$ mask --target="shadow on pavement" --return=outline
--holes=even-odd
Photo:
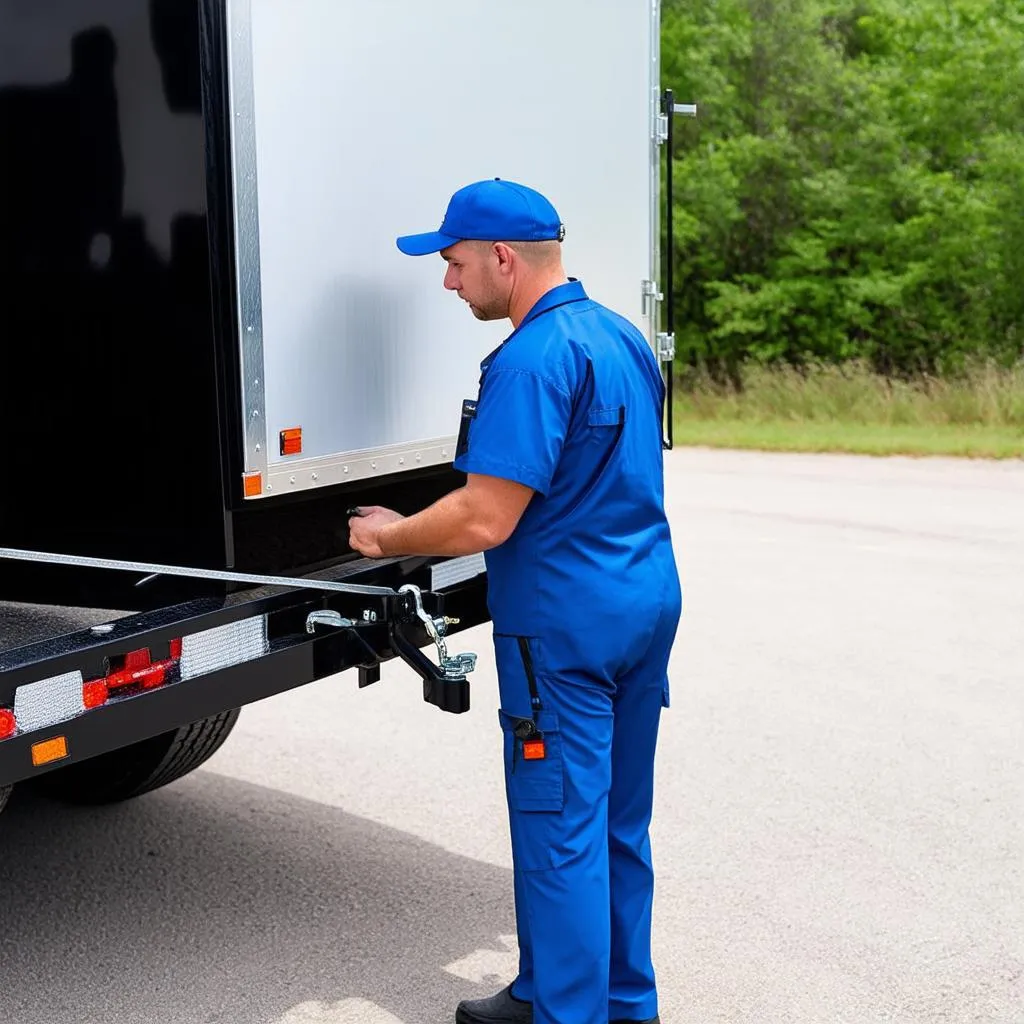
[[[452,1021],[457,1000],[494,991],[496,978],[477,985],[446,973],[442,968],[481,949],[503,949],[499,936],[515,933],[509,871],[457,856],[408,835],[314,802],[201,771],[171,786],[122,805],[96,808],[64,807],[17,788],[0,821],[0,1020],[28,1024],[270,1024],[304,1001],[367,1000],[409,1024]]]

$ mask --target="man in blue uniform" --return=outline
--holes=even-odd
[[[479,320],[510,318],[514,331],[483,363],[478,397],[464,403],[455,467],[467,474],[465,485],[409,518],[382,508],[365,508],[349,521],[351,546],[367,556],[485,553],[498,676],[520,960],[516,981],[495,996],[459,1003],[457,1024],[618,1024],[659,1021],[651,950],[653,873],[649,838],[656,740],[662,706],[668,705],[668,661],[680,614],[681,592],[663,500],[662,429],[663,385],[658,362],[634,325],[588,297],[581,282],[566,277],[561,261],[562,222],[550,202],[534,190],[498,178],[472,184],[453,194],[440,230],[397,239],[398,248],[411,256],[438,252],[447,263],[443,286],[462,297]]]

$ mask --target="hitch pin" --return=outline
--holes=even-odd
[[[442,665],[447,658],[447,651],[445,642],[436,622],[426,611],[423,606],[420,588],[412,584],[407,584],[400,587],[398,593],[411,593],[415,603],[416,616],[423,622],[426,631],[437,647]]]

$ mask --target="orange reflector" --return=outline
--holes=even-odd
[[[302,450],[302,432],[301,428],[291,428],[280,431],[280,455],[291,455],[300,454]]]
[[[6,709],[0,709],[0,740],[5,739],[13,735],[16,730],[16,720],[13,712]]]
[[[542,738],[523,741],[523,754],[524,760],[537,760],[545,758],[545,744]]]
[[[259,496],[262,492],[262,480],[261,475],[259,472],[243,475],[244,495],[247,497],[252,497]]]
[[[66,737],[58,736],[51,739],[34,744],[31,749],[33,765],[40,766],[67,757],[68,751]]]

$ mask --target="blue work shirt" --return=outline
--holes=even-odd
[[[455,467],[460,471],[512,480],[536,491],[511,537],[486,554],[489,608],[495,632],[532,637],[587,626],[599,629],[622,629],[634,615],[647,615],[679,585],[664,506],[662,427],[664,384],[658,362],[640,331],[626,319],[589,298],[580,282],[572,279],[542,296],[514,332],[483,361],[478,399],[466,403]]]

